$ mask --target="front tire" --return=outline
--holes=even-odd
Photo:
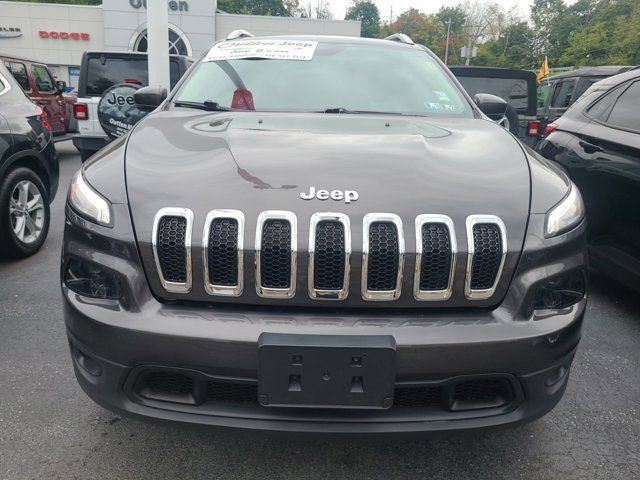
[[[0,257],[7,258],[24,258],[32,255],[38,251],[46,240],[50,223],[49,197],[41,180],[31,169],[20,167],[9,172],[0,183]]]

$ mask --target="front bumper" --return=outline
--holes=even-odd
[[[259,430],[345,434],[438,432],[502,427],[534,420],[552,409],[563,395],[580,335],[587,298],[563,310],[535,311],[530,308],[536,285],[559,273],[585,268],[584,225],[552,242],[529,236],[518,269],[503,300],[497,308],[351,309],[329,308],[293,308],[203,303],[161,302],[153,296],[141,267],[126,204],[113,204],[115,224],[112,230],[86,222],[67,208],[62,272],[71,258],[86,260],[118,274],[126,301],[87,299],[62,285],[64,313],[76,376],[85,393],[110,410],[141,417],[190,424]],[[351,410],[263,407],[257,403],[258,339],[262,333],[321,335],[392,335],[396,342],[395,405],[386,410]],[[445,400],[460,383],[486,380],[501,382],[509,392],[502,402],[486,402],[478,408],[456,408]],[[188,378],[195,395],[146,395],[141,382],[149,372],[177,374]],[[422,405],[411,400],[434,390],[443,401]],[[232,386],[220,396],[205,394],[210,386]],[[410,402],[399,400],[399,390],[412,390]]]
[[[172,306],[155,303],[136,313],[109,310],[63,288],[65,315],[75,372],[81,386],[90,397],[108,409],[126,414],[183,423],[260,430],[329,433],[392,433],[431,432],[498,427],[522,423],[542,416],[556,405],[564,393],[572,360],[579,340],[585,300],[556,316],[532,322],[517,324],[496,318],[496,311],[479,314],[436,314],[396,317],[384,316],[280,314],[263,312]],[[263,332],[322,334],[393,334],[397,344],[396,392],[403,388],[437,388],[452,382],[478,378],[505,379],[513,387],[513,396],[504,404],[463,411],[444,408],[400,406],[381,411],[351,410],[347,411],[265,407],[245,399],[206,400],[197,404],[156,397],[145,397],[136,387],[136,382],[147,372],[178,372],[206,382],[229,382],[255,388],[258,364],[257,337]]]

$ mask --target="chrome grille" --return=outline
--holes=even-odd
[[[335,213],[315,213],[310,220],[308,290],[311,298],[330,300],[340,300],[347,297],[349,290],[349,278],[350,266],[349,262],[351,250],[350,227],[349,219],[345,214]]]
[[[363,220],[363,238],[362,293],[363,299],[384,301],[395,300],[400,296],[402,281],[404,258],[404,242],[401,218],[394,214],[378,213],[366,214]]]
[[[418,300],[446,300],[452,295],[453,274],[457,249],[454,226],[452,221],[449,217],[442,215],[419,215],[415,222],[416,244],[416,266],[414,280],[414,297]]]
[[[203,235],[203,267],[205,282],[205,289],[210,295],[239,296],[243,290],[243,248],[244,226],[244,214],[236,210],[212,210],[206,217]]]
[[[157,270],[161,283],[168,292],[185,293],[191,291],[192,279],[191,254],[191,238],[193,219],[193,213],[190,209],[168,207],[158,211],[154,220],[152,236],[152,247]]]
[[[259,295],[265,297],[290,298],[295,295],[296,285],[297,222],[294,213],[285,211],[265,211],[259,215],[257,224],[255,249],[256,253],[256,290]]]
[[[472,215],[467,218],[468,259],[465,283],[465,294],[468,299],[485,299],[492,296],[497,286],[506,257],[507,249],[506,228],[501,219],[492,215]]]
[[[401,296],[405,252],[403,224],[397,215],[385,213],[369,213],[363,219],[362,268],[360,278],[361,297],[366,301],[395,301]],[[340,300],[348,298],[350,287],[351,226],[348,216],[341,213],[317,213],[311,216],[309,231],[308,293],[311,298],[321,300]],[[297,220],[294,213],[286,211],[264,211],[258,215],[255,240],[255,289],[260,297],[291,298],[296,294],[297,268]],[[204,288],[209,295],[238,296],[243,294],[244,261],[244,214],[236,210],[211,210],[205,218],[202,240],[202,277]],[[419,301],[447,300],[452,297],[457,259],[456,235],[453,221],[445,215],[426,214],[415,217],[416,258],[413,279],[413,297]],[[468,250],[464,290],[466,298],[470,300],[488,299],[494,294],[501,277],[507,253],[506,228],[501,219],[492,215],[470,215],[466,222],[467,246]],[[163,208],[155,215],[152,236],[153,255],[160,283],[167,292],[188,293],[192,288],[191,246],[193,213],[186,208]]]

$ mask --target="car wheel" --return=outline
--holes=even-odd
[[[10,171],[0,183],[0,256],[7,258],[23,258],[32,255],[38,251],[46,239],[50,222],[49,197],[41,180],[32,170],[20,167]]]
[[[515,109],[511,105],[507,105],[505,116],[500,120],[496,122],[504,128],[509,131],[514,135],[517,136],[519,132],[519,122],[518,115]]]

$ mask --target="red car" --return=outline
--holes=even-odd
[[[45,111],[47,121],[51,127],[52,134],[59,139],[64,135],[75,130],[75,120],[73,116],[73,105],[76,100],[76,96],[65,93],[67,86],[65,81],[56,81],[46,64],[22,58],[0,55],[0,59],[21,87],[30,98]]]

